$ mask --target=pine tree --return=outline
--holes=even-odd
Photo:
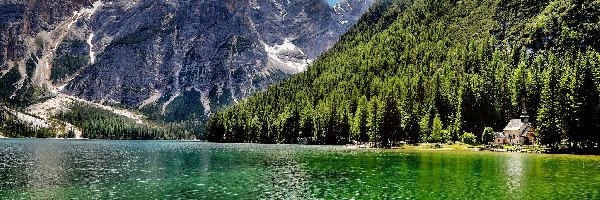
[[[419,122],[420,132],[420,137],[423,142],[434,142],[432,137],[431,136],[431,131],[429,123],[430,119],[431,118],[427,115],[423,116]]]
[[[381,119],[380,114],[379,108],[380,104],[378,99],[376,98],[375,98],[370,100],[369,102],[368,115],[367,122],[367,126],[368,130],[369,140],[373,142],[378,142],[380,138],[380,124],[381,126],[380,119]]]
[[[569,141],[580,147],[589,147],[593,145],[592,142],[595,134],[600,132],[600,96],[597,85],[597,80],[593,73],[592,65],[590,64],[589,60],[592,56],[580,54],[578,57],[577,68],[576,67],[577,73],[576,81],[574,81],[573,96],[573,102],[574,112],[573,116],[575,125],[574,123],[573,131],[568,134]]]
[[[352,126],[353,138],[359,141],[364,142],[368,141],[369,137],[368,136],[367,122],[368,112],[367,114],[368,102],[365,96],[362,96],[359,101],[357,107],[356,112],[354,117],[354,121]]]
[[[538,130],[538,135],[541,143],[549,146],[553,148],[558,148],[558,146],[561,142],[560,115],[558,108],[559,108],[559,104],[557,95],[554,90],[559,86],[559,76],[557,71],[554,66],[550,65],[548,69],[544,74],[544,82],[543,89],[541,95],[541,102],[539,111],[538,122],[539,127]]]
[[[436,114],[434,120],[433,120],[431,136],[430,135],[432,142],[444,142],[444,136],[442,135],[443,127],[442,123],[440,119],[439,114]]]

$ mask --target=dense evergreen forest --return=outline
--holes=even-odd
[[[191,124],[181,123],[175,123],[163,124],[147,122],[140,123],[128,118],[94,106],[82,103],[75,103],[70,106],[68,110],[58,114],[55,118],[61,121],[68,122],[81,129],[83,138],[98,139],[129,140],[151,140],[166,139],[171,140],[192,139],[200,136],[196,134],[201,132],[201,127],[195,125],[196,123]]]
[[[377,2],[341,40],[334,48],[315,61],[306,71],[251,97],[212,117],[207,126],[210,141],[229,142],[295,143],[301,138],[310,138],[320,144],[334,144],[345,143],[351,140],[380,142],[384,147],[395,141],[420,142],[441,142],[474,137],[480,144],[494,138],[482,133],[501,130],[511,118],[518,117],[522,109],[528,110],[541,143],[550,146],[591,147],[600,143],[600,67],[600,21],[600,2],[580,0],[461,0],[383,0]]]

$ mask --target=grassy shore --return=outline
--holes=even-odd
[[[477,145],[472,145],[458,142],[451,144],[429,143],[420,143],[412,145],[405,145],[397,147],[393,147],[392,149],[418,150],[437,151],[445,151],[458,150],[465,151],[463,150],[486,151],[495,151],[518,152],[544,152],[547,150],[538,146],[519,146],[507,145],[499,146]]]
[[[412,145],[405,145],[400,147],[396,147],[399,149],[418,150],[466,150],[473,149],[477,148],[477,146],[461,143],[447,144],[427,143],[418,143],[420,144]]]

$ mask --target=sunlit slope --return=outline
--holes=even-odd
[[[229,142],[296,143],[300,139],[329,144],[342,143],[352,140],[376,141],[388,146],[393,141],[419,142],[424,141],[440,142],[460,139],[464,132],[472,132],[481,143],[484,126],[500,131],[511,118],[516,118],[524,108],[529,113],[543,143],[555,145],[565,138],[579,145],[599,140],[594,131],[598,129],[598,61],[600,5],[599,1],[523,1],[483,0],[443,1],[423,0],[409,1],[378,1],[341,40],[334,48],[318,59],[307,70],[214,116],[208,126],[211,141]]]

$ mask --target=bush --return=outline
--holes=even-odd
[[[467,132],[462,135],[461,139],[463,143],[472,145],[476,143],[476,136],[472,133]]]
[[[487,144],[489,142],[494,141],[495,137],[493,128],[489,127],[485,127],[484,131],[481,137],[481,139],[482,143]]]

